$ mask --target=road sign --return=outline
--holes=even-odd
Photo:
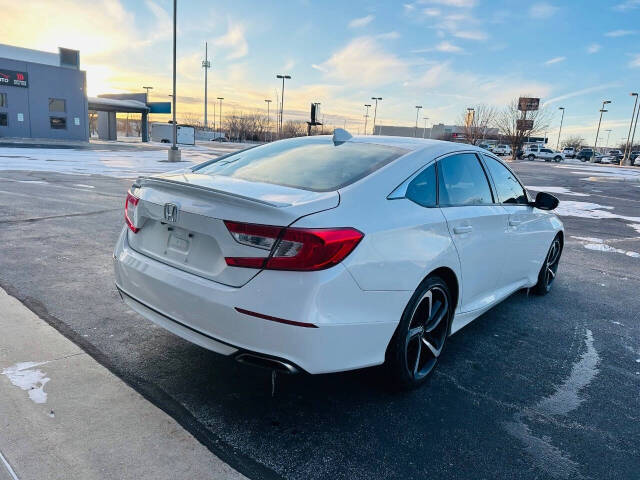
[[[526,120],[518,119],[517,122],[517,130],[521,131],[525,131],[532,130],[533,128],[533,120]]]
[[[518,110],[523,111],[534,111],[539,109],[540,98],[520,97],[518,103]]]

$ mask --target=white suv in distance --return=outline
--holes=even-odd
[[[565,158],[575,158],[575,157],[577,153],[575,148],[573,147],[565,147],[562,152],[565,156]]]
[[[495,154],[500,156],[505,155],[510,155],[512,152],[510,145],[500,144],[494,148],[492,152]]]
[[[552,161],[559,162],[564,160],[564,153],[558,152],[548,148],[543,148],[536,145],[532,145],[525,151],[524,156],[532,161],[538,158],[544,159],[547,163],[548,162]]]

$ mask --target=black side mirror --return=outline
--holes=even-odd
[[[544,192],[539,192],[536,196],[535,201],[531,205],[536,208],[543,210],[553,210],[559,205],[559,200],[554,196],[548,193]]]

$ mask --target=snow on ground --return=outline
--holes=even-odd
[[[571,169],[573,174],[582,175],[588,174],[592,177],[602,177],[615,180],[640,181],[640,169],[614,166],[603,166],[596,164],[583,164],[578,167],[578,165],[557,165],[555,168]]]
[[[44,391],[44,387],[51,378],[46,377],[46,373],[33,368],[49,362],[20,362],[10,367],[3,369],[2,374],[8,377],[11,383],[23,390],[28,391],[28,395],[31,400],[36,403],[46,403],[47,395]]]
[[[640,258],[640,253],[633,251],[629,251],[617,248],[610,245],[605,242],[605,240],[599,238],[587,237],[572,236],[571,238],[581,241],[583,247],[589,250],[604,252],[616,253],[623,254],[630,257],[635,258]]]
[[[564,187],[550,186],[526,186],[527,189],[539,192],[543,192],[561,194],[573,196],[579,196],[584,197],[589,196],[589,194],[583,193],[574,192],[569,189]]]
[[[182,162],[176,163],[167,163],[167,148],[154,150],[143,148],[136,149],[132,148],[115,151],[107,149],[102,150],[72,149],[20,148],[0,148],[0,170],[49,171],[72,174],[96,174],[124,178],[134,178],[140,175],[159,173],[188,167],[219,156],[219,152],[200,146],[186,146],[181,148]]]
[[[558,215],[563,216],[569,216],[585,218],[600,219],[620,219],[633,222],[640,222],[640,217],[625,216],[616,214],[610,211],[615,207],[601,205],[596,203],[576,201],[561,201],[557,208],[553,211]]]

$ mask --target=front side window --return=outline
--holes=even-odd
[[[372,173],[407,152],[405,149],[390,146],[369,143],[345,142],[334,143],[330,137],[306,137],[305,138],[273,143],[236,153],[194,169],[197,173],[215,176],[224,176],[254,182],[266,183],[319,192],[334,191],[344,187]]]
[[[49,98],[49,112],[66,112],[66,101],[63,99]]]
[[[0,126],[8,126],[8,114],[6,113],[0,113]]]
[[[407,198],[420,205],[426,207],[436,207],[436,173],[435,164],[432,164],[417,175],[410,183],[407,188],[406,195]]]
[[[0,92],[0,108],[5,108],[8,106],[7,103],[7,94],[2,92]]]
[[[515,177],[513,173],[498,161],[488,156],[483,156],[488,169],[493,179],[496,189],[498,199],[501,203],[510,204],[528,204],[528,198],[524,189]]]
[[[62,117],[50,117],[50,128],[53,129],[66,129],[66,118]]]
[[[474,154],[464,153],[449,156],[439,161],[438,166],[439,204],[443,206],[480,205],[494,203],[486,175],[478,159]]]

